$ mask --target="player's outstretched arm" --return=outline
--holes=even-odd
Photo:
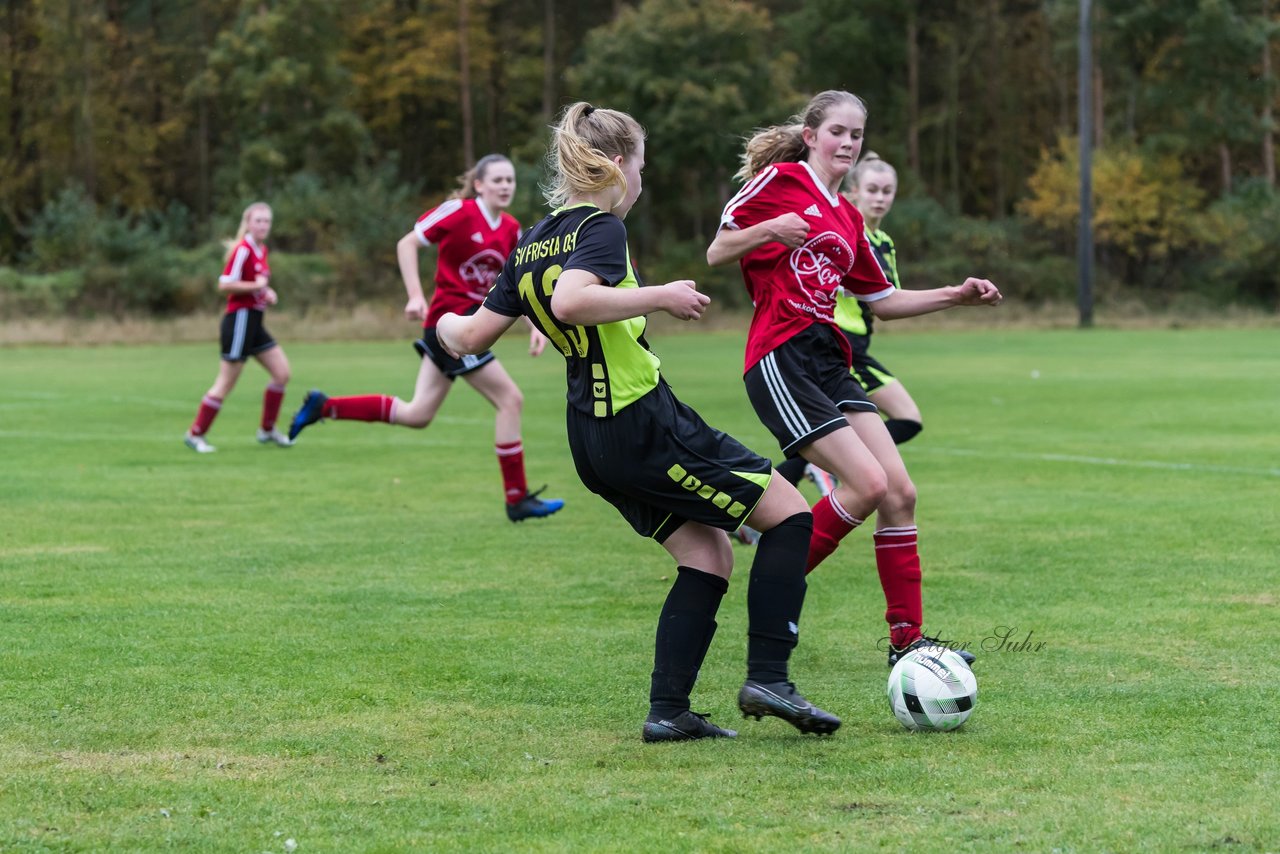
[[[707,263],[713,267],[738,261],[753,250],[767,243],[777,241],[790,248],[796,248],[804,244],[810,226],[802,217],[792,211],[774,218],[743,229],[721,228],[707,251]]]
[[[605,286],[601,277],[584,270],[572,269],[563,272],[557,282],[551,298],[551,308],[558,319],[565,323],[577,325],[595,325],[619,321],[641,316],[657,311],[664,311],[679,319],[686,320],[699,319],[711,297],[697,291],[695,282],[688,280],[678,280],[663,285],[634,288],[617,288]]]
[[[925,290],[910,290],[896,289],[887,297],[869,303],[877,319],[889,320],[917,316],[960,306],[998,305],[1003,298],[996,285],[986,279],[968,278],[961,285]]]
[[[480,353],[490,348],[514,322],[517,318],[499,314],[481,305],[475,313],[464,317],[451,312],[441,317],[436,328],[438,340],[446,350],[456,357],[463,355]]]

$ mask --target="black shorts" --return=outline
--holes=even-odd
[[[241,308],[223,315],[220,337],[222,359],[229,362],[240,362],[278,345],[263,323],[264,314],[261,310]]]
[[[743,446],[736,439],[707,425],[695,411],[680,402],[663,381],[657,387],[610,418],[599,418],[569,406],[566,431],[578,474],[586,487],[612,504],[639,534],[663,542],[687,520],[732,532],[742,525],[760,501],[772,475],[772,462]]]
[[[494,354],[489,350],[473,355],[465,355],[459,360],[450,355],[439,343],[435,327],[424,328],[423,338],[413,341],[414,350],[423,358],[429,358],[449,380],[453,380],[457,377],[478,369],[495,360]]]
[[[871,335],[856,335],[845,331],[845,337],[849,341],[852,352],[851,374],[868,395],[896,381],[892,372],[868,352]]]
[[[843,411],[879,411],[851,374],[834,331],[821,324],[814,324],[773,350],[747,372],[744,378],[749,399],[762,423],[773,433],[786,457],[796,456],[801,449],[827,434],[848,424]]]

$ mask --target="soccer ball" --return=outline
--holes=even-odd
[[[956,652],[943,646],[932,646],[913,650],[901,657],[890,673],[887,690],[890,706],[895,716],[907,729],[915,731],[949,731],[957,728],[968,718],[977,702],[977,683],[973,672]]]

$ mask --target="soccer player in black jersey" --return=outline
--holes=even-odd
[[[641,192],[645,130],[628,114],[578,102],[562,113],[548,157],[553,180],[546,197],[555,210],[522,237],[481,308],[471,316],[445,315],[436,327],[441,344],[458,354],[484,351],[523,314],[535,323],[567,359],[567,433],[578,474],[589,489],[614,505],[638,533],[657,541],[676,559],[678,572],[658,620],[649,712],[641,731],[646,742],[735,736],[690,709],[690,694],[717,625],[715,617],[732,571],[733,553],[726,533],[748,522],[762,533],[749,577],[748,677],[737,698],[744,717],[778,716],[807,733],[829,734],[840,726],[841,720],[809,703],[789,680],[788,661],[796,642],[805,589],[804,564],[812,528],[811,515],[803,497],[773,470],[770,462],[706,423],[670,391],[644,338],[646,314],[662,310],[682,320],[699,319],[710,299],[687,280],[642,287],[630,262],[624,218]]]

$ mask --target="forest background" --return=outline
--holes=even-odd
[[[846,87],[870,106],[866,146],[899,168],[901,194],[885,226],[898,243],[906,287],[927,287],[984,274],[1023,304],[1070,304],[1076,289],[1075,239],[1078,217],[1077,58],[1078,0],[350,0],[0,0],[0,312],[4,318],[174,316],[218,310],[214,281],[244,205],[262,198],[275,208],[272,269],[285,306],[308,315],[400,298],[393,245],[423,210],[445,198],[466,166],[488,151],[510,154],[521,185],[512,211],[527,227],[546,211],[539,189],[549,124],[562,106],[577,99],[631,111],[649,130],[645,193],[628,221],[637,265],[648,282],[691,277],[729,308],[746,302],[735,268],[707,269],[703,254],[730,194],[745,133],[784,120],[821,89]],[[1280,308],[1280,199],[1276,192],[1272,0],[1102,0],[1093,4],[1094,224],[1098,250],[1097,300],[1216,312],[1225,304],[1273,314]]]

